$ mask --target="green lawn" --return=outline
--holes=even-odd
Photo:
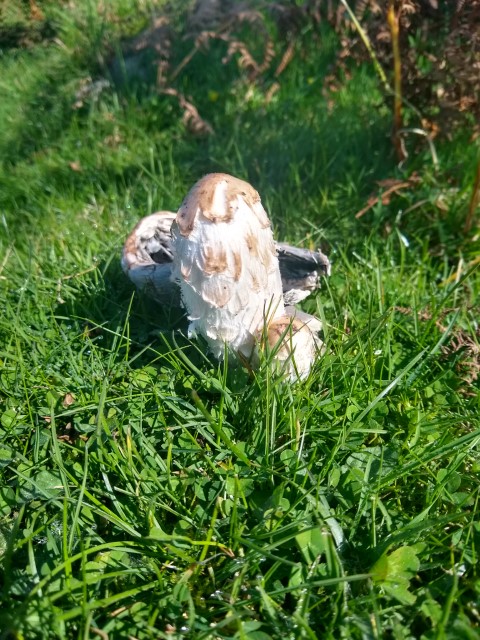
[[[406,137],[410,155],[403,167],[397,168],[390,139],[391,113],[371,66],[352,67],[352,78],[328,98],[322,90],[337,48],[337,37],[324,24],[319,45],[306,31],[270,102],[264,96],[274,79],[268,76],[249,86],[234,60],[222,66],[222,42],[195,56],[175,81],[215,131],[199,138],[188,131],[176,100],[149,87],[111,86],[78,102],[78,89],[105,74],[104,62],[123,36],[137,32],[156,3],[131,0],[105,2],[103,18],[92,3],[38,2],[55,33],[22,46],[5,44],[0,60],[0,502],[0,639],[73,638],[237,638],[471,639],[480,637],[479,403],[480,335],[479,233],[463,234],[479,151],[467,127],[435,141],[439,168],[421,138]],[[326,249],[332,261],[332,276],[301,307],[323,319],[327,349],[306,381],[295,385],[279,382],[266,364],[253,376],[238,366],[219,365],[202,353],[204,345],[186,340],[184,319],[135,293],[119,267],[120,251],[127,233],[141,216],[158,209],[177,209],[191,185],[205,173],[217,169],[250,181],[259,191],[279,239]],[[379,180],[408,178],[415,171],[420,180],[355,218],[371,196],[380,195]],[[2,28],[25,21],[26,4],[13,2]],[[177,63],[190,50],[180,43]]]

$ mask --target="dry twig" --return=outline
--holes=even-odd
[[[408,180],[404,181],[393,180],[381,181],[377,183],[380,187],[387,186],[386,190],[378,196],[368,198],[368,205],[356,213],[355,218],[359,219],[380,201],[385,205],[389,203],[391,195],[414,185],[419,182],[419,177],[414,173]]]

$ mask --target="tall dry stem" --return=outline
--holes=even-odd
[[[393,141],[397,156],[398,161],[402,162],[406,159],[407,155],[401,134],[403,126],[402,107],[402,70],[400,48],[399,38],[400,28],[400,17],[403,1],[397,2],[394,0],[389,0],[389,4],[387,12],[387,21],[390,29],[392,42],[392,49],[394,65],[394,96],[393,119]]]

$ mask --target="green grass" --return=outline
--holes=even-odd
[[[99,60],[122,34],[129,35],[149,16],[145,3],[126,0],[116,6],[119,22],[99,18],[88,1],[78,9],[44,3],[60,40],[5,50],[0,60],[0,296],[3,312],[0,318],[0,638],[290,638],[477,638],[480,632],[479,399],[479,315],[478,236],[462,236],[478,150],[466,131],[452,131],[452,140],[436,145],[441,168],[435,173],[428,150],[409,143],[412,156],[402,171],[395,166],[390,140],[390,116],[371,68],[357,68],[328,108],[321,88],[336,48],[336,38],[325,29],[321,49],[306,36],[302,50],[280,78],[281,89],[266,106],[260,84],[248,96],[233,63],[225,69],[215,55],[205,78],[205,57],[196,57],[177,81],[216,130],[213,136],[195,139],[184,129],[176,102],[151,90],[108,89],[76,110],[72,108],[82,78],[100,76]],[[250,180],[260,192],[280,240],[327,246],[333,263],[333,275],[303,307],[324,319],[327,349],[306,382],[294,386],[280,383],[265,364],[253,377],[239,367],[217,364],[182,336],[183,321],[135,293],[118,266],[123,239],[140,216],[157,209],[176,209],[193,181],[210,170],[222,170]],[[377,180],[408,175],[416,169],[422,181],[356,220],[355,215],[378,190]],[[219,93],[217,101],[209,99],[208,87]]]

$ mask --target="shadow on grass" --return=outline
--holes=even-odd
[[[5,207],[15,209],[17,218],[22,219],[22,210],[38,212],[39,206],[52,195],[68,193],[78,200],[113,192],[120,196],[133,189],[145,178],[145,167],[151,168],[152,155],[161,164],[171,154],[184,182],[170,201],[178,206],[189,187],[203,174],[210,171],[226,171],[248,179],[256,186],[282,237],[286,239],[304,238],[310,227],[327,226],[333,241],[354,227],[361,231],[362,227],[352,219],[355,211],[346,211],[344,201],[360,208],[378,180],[392,175],[394,165],[388,135],[390,126],[388,109],[383,105],[376,81],[369,70],[359,69],[347,86],[329,104],[322,92],[323,76],[327,74],[333,51],[332,36],[323,49],[306,48],[306,61],[296,60],[280,79],[280,89],[270,102],[265,101],[265,92],[273,78],[266,78],[259,85],[248,85],[240,79],[235,63],[222,65],[222,51],[215,48],[207,55],[198,56],[179,77],[179,88],[189,96],[205,118],[213,124],[215,134],[207,138],[196,138],[182,129],[179,123],[183,114],[173,98],[156,94],[155,85],[118,84],[76,111],[72,109],[77,81],[89,72],[93,78],[98,78],[98,69],[81,68],[81,58],[71,59],[58,50],[54,56],[40,52],[31,60],[38,67],[21,95],[10,97],[11,105],[20,97],[23,105],[3,146],[6,173],[2,199]],[[27,68],[29,54],[24,53],[18,69]]]
[[[67,323],[76,322],[86,338],[101,345],[103,351],[121,353],[124,358],[128,349],[129,358],[135,357],[138,352],[143,352],[148,345],[154,345],[155,351],[166,351],[173,331],[186,332],[185,313],[177,306],[163,306],[148,298],[145,294],[137,292],[120,267],[118,256],[114,255],[111,259],[101,262],[98,266],[98,272],[101,276],[96,287],[89,286],[87,292],[73,296],[57,306],[56,315],[61,321]],[[160,335],[165,335],[165,341]]]

